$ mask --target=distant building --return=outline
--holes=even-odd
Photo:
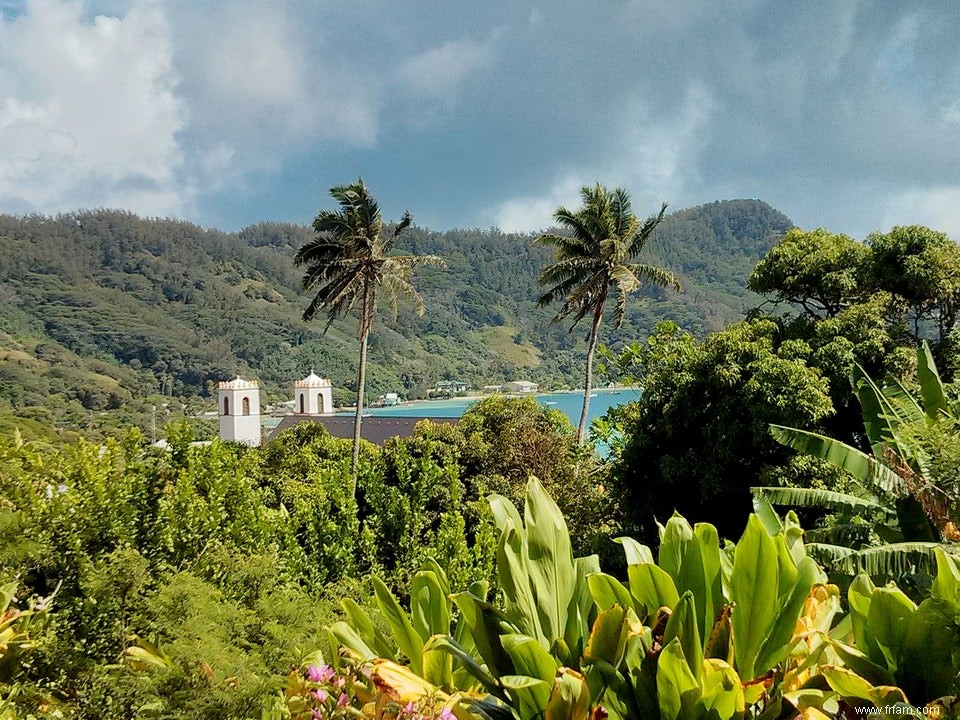
[[[437,382],[435,390],[439,394],[457,394],[466,392],[469,386],[467,382],[456,380],[446,380]]]
[[[375,404],[382,407],[391,407],[399,404],[400,400],[398,393],[386,393],[386,394],[379,396]]]
[[[294,400],[283,404],[285,413],[292,404],[292,412],[282,418],[267,439],[271,439],[280,431],[303,422],[320,423],[334,437],[349,439],[353,437],[354,415],[333,415],[332,386],[331,380],[317,376],[311,371],[307,378],[293,382]],[[220,439],[256,446],[262,443],[259,383],[237,377],[218,384],[218,413],[220,420]],[[412,434],[416,424],[426,419],[437,424],[457,424],[460,418],[366,416],[362,421],[361,430],[362,437],[379,445],[392,437],[406,437]],[[398,393],[389,393],[381,397],[385,406],[399,403]]]
[[[500,385],[484,385],[482,389],[482,394],[489,394],[502,392],[504,386]]]
[[[502,388],[504,392],[511,393],[532,394],[538,392],[538,384],[530,381],[519,380],[509,382],[503,385]]]
[[[435,424],[459,424],[459,418],[428,417],[421,416],[411,417],[364,416],[361,425],[361,438],[379,445],[393,437],[405,438],[412,435],[416,425],[425,419]],[[277,433],[297,425],[302,422],[312,422],[323,425],[328,432],[335,437],[345,439],[353,439],[355,417],[350,415],[305,416],[291,415],[283,418],[270,437],[271,440]]]
[[[227,441],[234,441],[257,447],[261,444],[261,432],[259,386],[258,381],[247,381],[238,376],[232,380],[218,383],[218,406],[220,421],[220,439]]]
[[[321,415],[333,413],[332,384],[330,379],[319,377],[312,371],[307,377],[293,383],[294,395],[294,413],[301,415]]]

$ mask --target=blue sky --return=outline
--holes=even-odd
[[[960,14],[954,1],[785,3],[760,1],[496,0],[469,5],[452,0],[395,2],[139,0],[0,0],[0,213],[51,213],[89,207],[121,207],[147,216],[176,216],[232,231],[261,220],[305,222],[329,203],[327,188],[363,176],[390,219],[409,209],[418,224],[434,228],[499,226],[506,230],[535,231],[548,225],[558,204],[576,205],[579,186],[598,181],[630,190],[638,214],[653,212],[662,201],[677,209],[719,199],[747,197],[766,200],[804,227],[822,226],[860,238],[896,224],[924,223],[960,237]]]

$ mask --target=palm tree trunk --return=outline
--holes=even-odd
[[[589,338],[586,366],[584,396],[581,415],[578,427],[577,442],[582,445],[585,440],[587,423],[592,385],[592,369],[593,361],[603,315],[603,308],[602,303],[595,312]]]
[[[365,383],[367,344],[371,321],[369,308],[370,302],[369,289],[365,283],[361,305],[360,350],[360,356],[358,370],[357,393],[354,432],[352,454],[350,496],[355,505],[357,487],[362,415]]]

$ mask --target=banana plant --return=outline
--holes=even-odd
[[[756,507],[763,503],[801,507],[814,507],[846,512],[873,519],[873,530],[885,541],[882,546],[857,549],[838,542],[807,544],[810,554],[838,570],[852,575],[862,570],[871,575],[896,576],[913,569],[934,570],[935,552],[943,540],[956,541],[960,536],[950,520],[945,496],[928,481],[928,457],[905,430],[960,416],[958,404],[949,400],[928,346],[926,342],[917,350],[919,398],[895,378],[889,376],[881,387],[858,364],[852,369],[850,381],[861,407],[865,431],[873,452],[865,453],[837,440],[805,430],[772,425],[771,433],[778,442],[797,451],[820,457],[848,473],[858,485],[854,492],[842,493],[820,489],[760,487],[752,488]]]

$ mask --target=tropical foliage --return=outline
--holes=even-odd
[[[383,237],[383,222],[377,202],[370,194],[362,180],[358,179],[355,184],[333,187],[330,192],[341,207],[337,211],[323,210],[317,216],[312,224],[317,236],[300,247],[293,260],[297,266],[306,265],[306,271],[302,283],[305,290],[316,292],[303,314],[304,321],[310,320],[323,310],[328,316],[327,329],[337,319],[347,314],[358,305],[360,347],[357,378],[350,497],[355,497],[359,458],[364,397],[368,338],[376,317],[378,293],[384,293],[396,317],[398,300],[401,295],[414,298],[419,316],[424,312],[424,302],[409,280],[411,270],[420,265],[443,265],[440,257],[424,255],[399,255],[392,253],[396,239],[413,221],[408,211],[387,238]]]
[[[960,540],[955,524],[960,500],[952,488],[942,489],[930,472],[931,455],[921,438],[945,425],[955,429],[960,412],[958,401],[950,399],[940,378],[928,345],[924,343],[917,353],[919,391],[915,396],[895,378],[888,376],[883,386],[876,384],[860,366],[856,366],[850,378],[862,409],[865,432],[873,453],[868,455],[849,445],[815,433],[773,425],[773,437],[788,447],[823,458],[849,474],[856,481],[851,493],[822,489],[753,487],[754,497],[775,504],[823,508],[843,511],[846,522],[833,523],[821,533],[828,539],[847,540],[844,544],[817,543],[815,553],[851,574],[861,569],[872,575],[894,575],[916,568],[933,572],[938,542]],[[887,542],[879,547],[869,547],[870,531]],[[872,527],[863,519],[875,517]]]
[[[593,360],[608,299],[616,299],[613,314],[615,326],[620,329],[626,316],[628,295],[638,291],[643,284],[680,289],[679,282],[668,270],[638,260],[657,227],[663,220],[667,205],[662,206],[659,213],[642,222],[633,214],[629,196],[624,189],[618,188],[611,192],[599,183],[581,190],[583,207],[575,212],[562,207],[557,209],[554,218],[568,234],[543,234],[537,241],[556,248],[556,261],[543,269],[538,281],[549,288],[537,301],[542,307],[563,300],[553,322],[572,318],[571,332],[582,319],[590,317],[586,362],[583,405],[578,428],[578,442],[585,441],[590,397],[593,385]]]
[[[201,412],[212,382],[239,374],[259,378],[266,403],[289,401],[289,383],[313,368],[333,380],[336,404],[353,405],[358,361],[357,323],[349,317],[335,322],[324,335],[322,323],[303,324],[302,274],[290,262],[297,249],[314,237],[310,227],[264,222],[230,234],[180,221],[142,218],[118,210],[93,210],[57,216],[0,217],[0,431],[9,436],[15,426],[32,438],[69,439],[76,430],[98,439],[137,424],[149,437],[152,419],[161,435],[166,422]],[[440,232],[410,226],[400,238],[408,254],[443,256],[448,269],[419,268],[412,277],[430,311],[418,319],[414,306],[400,307],[396,321],[384,322],[369,340],[367,383],[371,395],[395,392],[421,398],[442,379],[458,379],[479,387],[527,377],[545,387],[575,387],[582,382],[585,341],[547,324],[553,313],[537,307],[537,274],[553,253],[530,236],[475,229],[456,229]],[[666,216],[649,251],[650,262],[675,269],[688,293],[664,296],[652,289],[630,305],[622,330],[608,335],[614,345],[644,336],[665,313],[698,336],[741,318],[758,299],[743,287],[743,278],[790,224],[789,219],[760,201],[738,200],[687,209]]]
[[[918,605],[894,586],[877,588],[862,574],[848,590],[849,616],[842,619],[840,593],[806,551],[795,516],[767,525],[754,514],[737,544],[722,542],[712,524],[691,525],[676,515],[662,527],[657,561],[650,548],[625,537],[620,539],[628,562],[627,583],[600,571],[596,557],[574,558],[563,517],[535,478],[528,486],[524,517],[500,496],[490,498],[500,535],[496,578],[502,593],[498,602],[488,597],[486,583],[451,595],[442,568],[429,561],[414,578],[408,614],[381,582],[376,585],[378,620],[390,629],[382,634],[373,616],[344,599],[348,620],[330,627],[337,657],[376,668],[386,664],[398,678],[395,663],[402,658],[419,683],[406,676],[402,697],[397,684],[376,683],[381,690],[408,702],[440,697],[457,717],[564,718],[800,718],[844,716],[859,707],[862,714],[913,701],[935,713],[956,705],[958,692],[957,613],[960,606],[960,562],[941,550],[932,595]]]

